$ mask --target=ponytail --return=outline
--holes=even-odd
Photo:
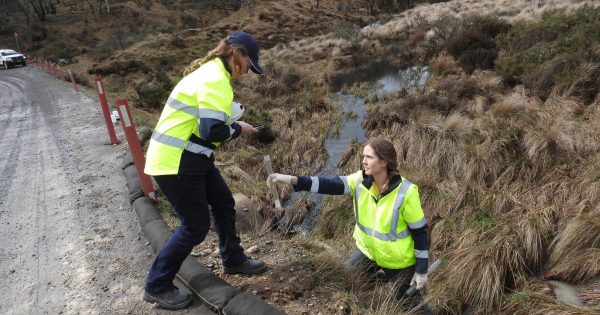
[[[199,67],[215,58],[219,57],[223,58],[226,63],[229,58],[237,52],[242,51],[238,48],[228,43],[228,38],[224,38],[218,43],[217,47],[208,52],[204,57],[195,60],[187,67],[183,70],[183,75],[186,76],[199,68]],[[240,71],[241,67],[235,57],[230,68],[230,70],[233,78],[238,78],[240,75]]]

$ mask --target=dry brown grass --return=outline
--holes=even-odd
[[[596,225],[574,228],[570,238],[558,234],[551,249],[550,242],[574,215],[600,213],[600,178],[599,131],[595,124],[599,117],[598,101],[585,107],[580,101],[555,92],[544,102],[530,96],[520,87],[504,96],[498,79],[489,73],[477,72],[473,76],[482,95],[459,97],[454,110],[447,115],[439,115],[446,109],[426,106],[418,102],[383,100],[384,105],[371,111],[366,121],[371,136],[382,135],[393,139],[398,152],[402,174],[419,185],[428,218],[432,218],[431,250],[446,255],[449,266],[431,279],[437,288],[429,294],[434,308],[441,312],[460,312],[460,302],[468,304],[478,313],[510,312],[526,314],[534,304],[515,302],[506,294],[527,284],[526,276],[538,274],[541,270],[550,268],[549,275],[570,281],[587,281],[598,274],[598,245],[592,242],[596,237]],[[547,297],[539,304],[540,310],[553,310],[566,314],[589,314],[591,310],[564,307]],[[549,259],[552,253],[556,257],[569,257],[569,260]],[[452,84],[445,84],[444,88],[453,88]],[[572,245],[579,241],[579,248]]]
[[[518,238],[513,234],[509,234],[510,230],[505,227],[498,229],[494,229],[486,231],[476,230],[466,231],[456,248],[452,253],[445,272],[447,279],[452,281],[451,287],[447,288],[460,297],[461,301],[482,312],[489,313],[496,309],[500,306],[502,295],[506,286],[512,286],[522,276],[525,268],[524,255]]]
[[[540,291],[526,290],[528,291],[520,291],[510,294],[504,302],[499,313],[504,314],[527,315],[544,315],[548,314],[565,315],[587,315],[596,314],[597,311],[592,309],[573,306],[559,302],[552,296]]]
[[[600,279],[597,279],[591,283],[584,289],[580,292],[580,297],[583,303],[592,307],[596,309],[600,312]]]
[[[552,244],[552,250],[550,255],[546,277],[561,279],[571,282],[580,282],[592,279],[600,274],[600,221],[597,217],[583,216],[574,219],[557,235]]]
[[[453,57],[449,55],[444,53],[439,55],[430,62],[430,66],[435,74],[440,75],[459,74],[462,70],[458,66],[457,62]]]
[[[591,314],[590,310],[570,307],[559,303],[540,286],[532,285],[529,278],[545,268],[552,276],[567,280],[587,281],[599,273],[597,244],[592,242],[598,226],[581,224],[569,234],[567,223],[577,215],[599,216],[600,212],[600,132],[596,125],[600,118],[600,98],[588,106],[557,91],[544,101],[531,97],[521,86],[506,92],[499,77],[490,72],[476,71],[467,76],[451,57],[440,55],[430,63],[437,73],[449,75],[445,78],[434,78],[423,94],[410,96],[398,95],[377,99],[378,104],[372,104],[365,125],[369,136],[382,135],[392,139],[398,152],[401,173],[419,186],[423,206],[431,225],[431,249],[434,255],[443,256],[446,263],[430,280],[427,296],[435,310],[442,313],[460,313],[463,304],[470,305],[474,313],[530,314]],[[275,46],[261,56],[268,68],[267,75],[237,82],[238,98],[264,113],[277,138],[272,144],[260,145],[243,138],[221,149],[219,156],[231,156],[242,172],[232,168],[224,172],[228,180],[239,186],[243,179],[265,180],[262,154],[271,154],[275,172],[308,175],[316,174],[326,160],[324,141],[327,134],[332,134],[341,120],[336,105],[329,100],[328,77],[353,66],[366,55],[386,54],[389,41],[401,42],[405,28],[397,28],[396,19],[379,28],[337,36],[331,34]],[[387,314],[396,305],[387,286],[364,286],[360,276],[339,273],[340,260],[352,247],[352,216],[349,198],[327,199],[323,209],[324,215],[315,235],[321,243],[311,241],[314,257],[309,257],[311,289],[329,290],[346,302],[355,314]],[[446,7],[453,12],[503,8],[502,14],[520,14],[512,8],[525,2],[462,1],[462,6],[449,7],[458,0],[431,6],[428,10]],[[353,173],[360,165],[360,144],[354,144],[341,162],[341,173]],[[426,9],[418,8],[398,19],[411,18],[412,28],[422,24],[415,12]],[[250,188],[262,195],[266,190],[263,183]],[[423,29],[419,36],[436,38],[430,29]],[[293,208],[306,210],[306,200],[302,200]],[[394,63],[398,64],[405,57],[396,51]],[[281,191],[284,199],[289,197],[291,190],[287,187]],[[355,58],[352,53],[358,46],[360,51]],[[573,257],[569,262],[559,257]]]
[[[518,221],[515,228],[515,232],[522,243],[523,257],[527,272],[530,274],[537,274],[542,268],[546,261],[547,257],[548,248],[550,241],[550,236],[552,232],[553,224],[549,211],[536,211],[526,214],[525,218]]]
[[[534,1],[527,0],[505,1],[483,0],[484,1],[461,0],[450,1],[419,6],[400,14],[394,19],[378,28],[368,28],[361,31],[362,35],[368,38],[385,40],[385,39],[398,37],[400,33],[404,32],[415,25],[423,24],[423,22],[432,22],[444,16],[461,17],[490,15],[501,17],[510,21],[521,20],[531,20],[540,16],[545,12],[551,10],[560,10],[566,12],[575,10],[585,5],[598,6],[598,2],[593,0],[571,1],[556,0]]]

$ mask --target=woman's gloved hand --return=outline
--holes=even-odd
[[[417,273],[415,272],[411,281],[410,285],[415,287],[418,291],[419,290],[424,287],[425,283],[426,283],[428,278],[427,274],[423,274]]]
[[[267,179],[267,185],[269,185],[269,186],[273,183],[279,183],[292,184],[292,175],[279,174],[277,173],[271,173]]]

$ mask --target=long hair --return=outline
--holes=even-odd
[[[366,144],[367,145],[372,148],[375,154],[378,158],[387,162],[387,167],[388,179],[391,179],[394,175],[399,175],[397,159],[397,153],[394,146],[392,142],[386,139],[380,137],[376,137],[368,140]],[[384,188],[387,189],[387,187]]]
[[[240,76],[241,69],[241,65],[238,61],[238,58],[230,58],[231,56],[235,57],[238,53],[245,56],[245,52],[243,48],[234,46],[227,42],[228,37],[221,40],[217,46],[217,47],[211,50],[202,58],[195,60],[184,70],[183,75],[185,76],[191,73],[197,69],[201,66],[214,58],[221,57],[227,62],[231,59],[231,64],[228,65],[232,73],[232,77],[235,79]]]

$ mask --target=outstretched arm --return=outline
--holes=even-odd
[[[268,184],[277,182],[294,185],[294,191],[308,191],[322,194],[337,195],[348,194],[349,190],[344,177],[327,178],[325,177],[294,176],[274,173],[269,176]]]

